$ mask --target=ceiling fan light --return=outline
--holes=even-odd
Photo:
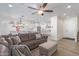
[[[42,14],[44,12],[42,11],[38,11],[38,14]]]

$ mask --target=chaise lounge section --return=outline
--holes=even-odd
[[[43,43],[47,41],[47,38],[48,36],[41,34],[39,35],[42,35],[38,38],[35,36],[38,34],[34,33],[29,33],[27,34],[20,34],[19,36],[21,40],[22,41],[18,44],[25,45],[27,45],[29,48],[31,50],[39,46],[39,44]]]

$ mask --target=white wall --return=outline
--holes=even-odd
[[[3,18],[3,20],[2,19],[0,19],[0,35],[6,35],[9,34],[11,32],[13,33],[14,32],[14,34],[16,34],[15,30],[16,31],[16,28],[15,27],[12,27],[12,25],[10,24],[10,21],[13,21],[16,22],[19,21],[18,19],[14,19],[10,17],[10,19],[7,19],[8,16]],[[32,21],[35,21],[35,20],[33,20],[31,21],[31,20],[29,21],[27,19],[24,19],[22,20],[25,25],[24,25],[24,28],[22,28],[22,31],[24,31],[27,32],[30,31],[30,32],[35,32],[37,30],[37,26],[40,25],[42,28],[43,31],[42,32],[47,33],[45,26],[48,24],[48,22],[46,22],[47,19],[44,19],[45,21],[39,21],[37,20],[38,22],[40,22],[40,23],[34,23]],[[6,18],[5,20],[4,18]],[[41,19],[40,19],[41,20]],[[13,32],[12,31],[13,31]],[[44,32],[45,31],[45,32]]]
[[[57,40],[57,16],[53,16],[55,17],[51,17],[51,25],[54,27],[52,28],[51,29],[51,36],[52,40]]]
[[[16,27],[12,27],[11,23],[10,25],[10,20],[6,21],[8,20],[4,20],[0,22],[0,35],[6,35],[10,33],[11,31],[13,34],[13,31],[16,35]],[[25,32],[31,31],[35,31],[36,27],[35,24],[25,22],[24,24],[25,24],[23,29],[22,27],[22,31],[27,31]],[[15,19],[14,21],[16,21]]]
[[[79,16],[77,16],[78,21],[77,19],[77,26],[79,32]]]
[[[57,40],[62,39],[63,35],[63,21],[62,17],[58,16],[55,16],[51,17],[51,26],[53,26],[51,29],[51,34],[50,39],[55,40]]]
[[[77,17],[77,40],[79,40],[79,14]]]
[[[8,34],[9,32],[8,23],[7,22],[9,21],[3,21],[5,22],[0,22],[0,35]]]
[[[63,18],[60,16],[58,16],[57,19],[57,38],[58,40],[63,38]]]
[[[68,17],[64,19],[63,24],[63,37],[72,38],[76,38],[77,34],[77,17],[75,16],[73,17]]]
[[[70,17],[66,17],[64,18],[59,16],[55,16],[51,18],[51,25],[54,27],[50,29],[52,30],[51,34],[52,40],[58,40],[63,38],[64,37],[71,38],[75,38],[75,41],[77,41],[77,21],[78,21],[76,16]]]

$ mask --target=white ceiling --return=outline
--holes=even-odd
[[[78,15],[79,13],[79,3],[50,3],[47,5],[47,9],[50,9],[54,11],[55,12],[49,13],[45,13],[45,15],[43,16],[36,14],[32,15],[32,11],[33,12],[35,11],[26,7],[30,6],[37,7],[41,5],[42,4],[36,3],[38,4],[34,3],[36,4],[32,3],[24,3],[26,4],[20,3],[15,3],[17,4],[13,3],[12,5],[14,6],[12,8],[8,7],[9,3],[1,3],[0,6],[0,20],[15,20],[19,18],[20,16],[24,15],[24,19],[31,22],[33,20],[45,21],[43,22],[48,21],[49,21],[49,18],[55,15],[61,16],[65,16],[64,15],[65,12],[66,14],[71,16]],[[69,9],[67,9],[68,4],[69,5],[71,5],[71,8]]]

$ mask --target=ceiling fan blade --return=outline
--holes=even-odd
[[[53,10],[44,10],[44,12],[53,12]]]
[[[35,8],[29,6],[28,8],[36,10],[39,10]]]
[[[42,7],[45,8],[46,7],[48,3],[44,3]]]
[[[33,12],[32,15],[36,13],[38,12]]]

